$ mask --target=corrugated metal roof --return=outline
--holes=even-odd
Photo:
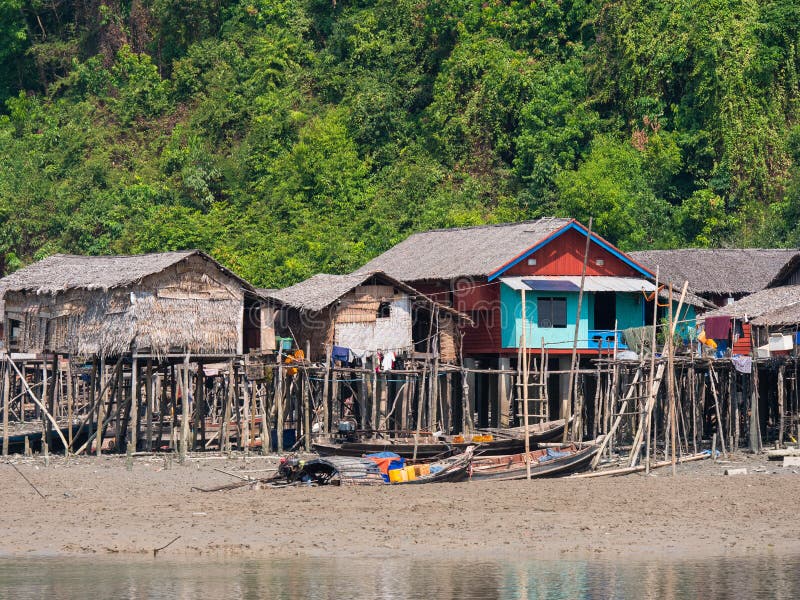
[[[655,290],[655,286],[652,282],[638,278],[607,276],[585,276],[584,291],[591,292],[651,292]],[[535,283],[531,286],[525,282],[562,282],[571,284],[580,289],[581,276],[522,276],[520,277],[508,277],[500,278],[501,282],[513,289],[530,291],[535,288]]]

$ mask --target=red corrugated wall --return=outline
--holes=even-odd
[[[748,323],[743,323],[743,334],[734,345],[732,351],[733,354],[747,355],[751,355],[751,325]]]
[[[574,230],[569,230],[539,250],[529,257],[536,259],[536,266],[528,265],[528,259],[524,259],[519,263],[502,274],[506,276],[539,275],[581,275],[586,241],[585,236]],[[590,245],[589,260],[587,264],[586,275],[625,276],[642,276],[637,271],[606,250],[596,245]],[[604,265],[598,265],[596,259],[603,259]]]

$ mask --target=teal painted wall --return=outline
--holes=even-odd
[[[578,293],[559,293],[526,291],[527,343],[528,348],[539,348],[543,337],[547,348],[572,348]],[[518,348],[522,330],[521,293],[505,285],[501,285],[501,343],[504,348]],[[618,293],[616,303],[616,313],[619,330],[634,327],[641,327],[644,323],[644,299],[642,293]],[[567,328],[538,328],[537,297],[567,297]],[[581,313],[579,333],[579,348],[586,348],[590,329],[594,329],[593,317],[594,311],[594,294],[588,292],[584,297]],[[688,314],[686,307],[681,313]],[[693,308],[689,307],[694,318]]]
[[[527,347],[532,348],[539,348],[543,337],[547,348],[572,348],[578,297],[578,293],[562,293],[526,291]],[[522,313],[521,292],[514,290],[503,284],[501,288],[501,326],[502,332],[501,339],[503,348],[518,348],[522,330]],[[538,328],[537,297],[567,297],[567,328]],[[585,296],[582,306],[579,333],[579,340],[588,340],[590,304]]]
[[[640,327],[644,325],[644,308],[643,310],[644,297],[642,293],[618,293],[616,296],[616,315],[618,323],[617,329],[622,330],[634,327]]]

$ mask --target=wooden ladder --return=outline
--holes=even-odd
[[[516,387],[516,394],[517,414],[520,420],[520,424],[524,426],[524,397],[523,388],[527,383],[528,389],[528,424],[531,425],[550,420],[549,409],[547,359],[547,354],[544,350],[537,361],[534,357],[531,361],[531,366],[526,383],[521,364],[521,359],[518,363],[518,373]]]

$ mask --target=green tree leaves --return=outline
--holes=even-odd
[[[325,0],[152,0],[139,2],[64,3],[0,0],[0,269],[7,270],[50,252],[134,252],[200,246],[260,285],[285,285],[319,271],[346,272],[417,230],[558,215],[595,220],[595,228],[625,249],[678,245],[798,244],[797,221],[800,217],[800,145],[796,115],[800,106],[800,30],[797,6],[788,0],[654,0],[487,2],[475,0],[340,2]]]

